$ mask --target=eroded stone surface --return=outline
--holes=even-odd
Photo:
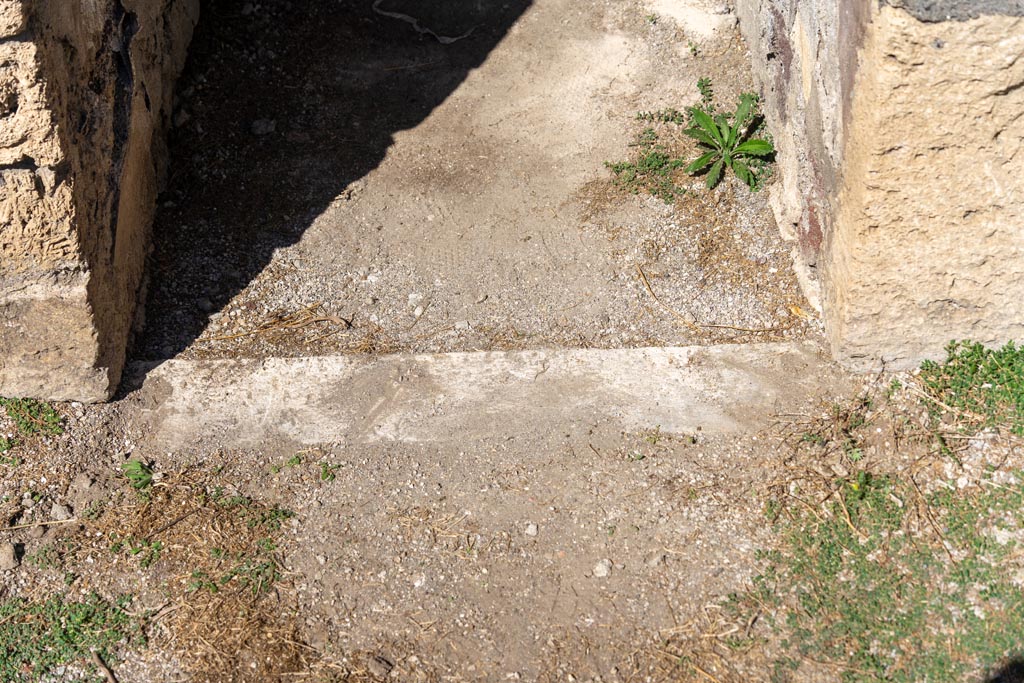
[[[966,337],[994,345],[1022,336],[1024,213],[1018,198],[1022,196],[1020,112],[1024,109],[1024,21],[1014,3],[905,3],[906,9],[868,3],[797,2],[788,0],[740,0],[738,12],[765,95],[766,109],[777,137],[782,180],[773,201],[782,230],[798,242],[810,297],[822,301],[834,355],[851,368],[908,368],[941,355],[948,339]]]
[[[0,4],[0,35],[10,38],[0,44],[0,255],[0,394],[90,401],[106,399],[115,389],[124,361],[125,348],[142,278],[154,202],[164,170],[164,131],[171,116],[173,81],[183,65],[188,41],[198,16],[198,0],[108,0],[92,3],[6,0]]]
[[[901,10],[885,6],[873,21],[865,51],[874,61],[860,72],[845,156],[845,178],[839,194],[835,230],[828,248],[827,306],[833,350],[840,359],[855,367],[865,367],[878,360],[900,368],[916,365],[922,358],[941,356],[947,340],[964,337],[994,345],[1024,336],[1024,188],[1021,118],[1024,104],[1024,18],[990,15],[963,22],[923,23]]]

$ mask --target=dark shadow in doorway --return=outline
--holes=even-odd
[[[986,679],[986,683],[1024,683],[1024,659],[1019,658],[1010,661],[996,672],[992,674]]]
[[[532,0],[376,0],[259,0],[206,0],[179,91],[181,101],[171,142],[171,175],[155,221],[144,329],[134,343],[133,360],[153,363],[175,356],[197,339],[212,313],[220,310],[269,263],[274,250],[295,243],[315,218],[353,182],[374,169],[384,157],[396,132],[417,126],[461,84],[471,70],[478,67],[528,7]]]

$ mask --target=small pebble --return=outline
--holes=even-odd
[[[665,560],[665,554],[661,551],[655,551],[648,554],[645,559],[645,564],[651,568],[655,568],[661,565]]]
[[[463,320],[464,321],[459,321],[455,323],[455,329],[462,331],[471,330],[471,325],[469,321]]]
[[[69,507],[62,504],[54,503],[51,508],[50,515],[51,519],[55,521],[64,521],[72,518],[72,513]]]
[[[533,537],[537,536],[538,532],[538,528],[537,524],[533,523],[528,523],[524,531],[525,535]]]
[[[377,678],[384,678],[388,676],[394,667],[393,663],[383,656],[378,655],[367,661],[367,669],[371,675]]]
[[[605,578],[610,575],[612,568],[612,562],[608,559],[603,559],[594,566],[592,573],[595,578]]]
[[[481,294],[475,301],[476,305],[482,303],[488,299],[488,295],[486,294]]]
[[[0,571],[7,571],[12,570],[18,567],[20,563],[16,551],[15,547],[11,542],[0,543]]]
[[[414,311],[414,317],[418,318],[422,316],[425,310],[423,306],[417,306]]]

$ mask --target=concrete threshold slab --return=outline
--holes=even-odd
[[[549,350],[402,355],[371,357],[350,356],[166,362],[155,367],[135,366],[134,371],[147,374],[139,394],[152,427],[153,446],[169,451],[203,443],[227,447],[254,447],[274,438],[305,445],[324,443],[428,442],[511,437],[569,424],[611,421],[626,429],[660,428],[671,433],[729,433],[760,429],[774,414],[797,411],[812,397],[843,385],[843,375],[809,342],[701,347]]]

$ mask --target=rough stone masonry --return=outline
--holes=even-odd
[[[1024,336],[1024,0],[906,0],[902,2],[799,0],[738,0],[738,13],[765,96],[766,109],[778,142],[782,182],[774,203],[780,226],[797,240],[810,285],[818,289],[834,356],[849,367],[903,369],[942,355],[945,341],[964,338],[998,345]]]
[[[199,0],[0,0],[0,395],[100,401],[110,398],[119,380],[143,274],[150,227],[165,160],[164,137],[173,103],[173,84],[184,63],[187,47],[198,16]]]

